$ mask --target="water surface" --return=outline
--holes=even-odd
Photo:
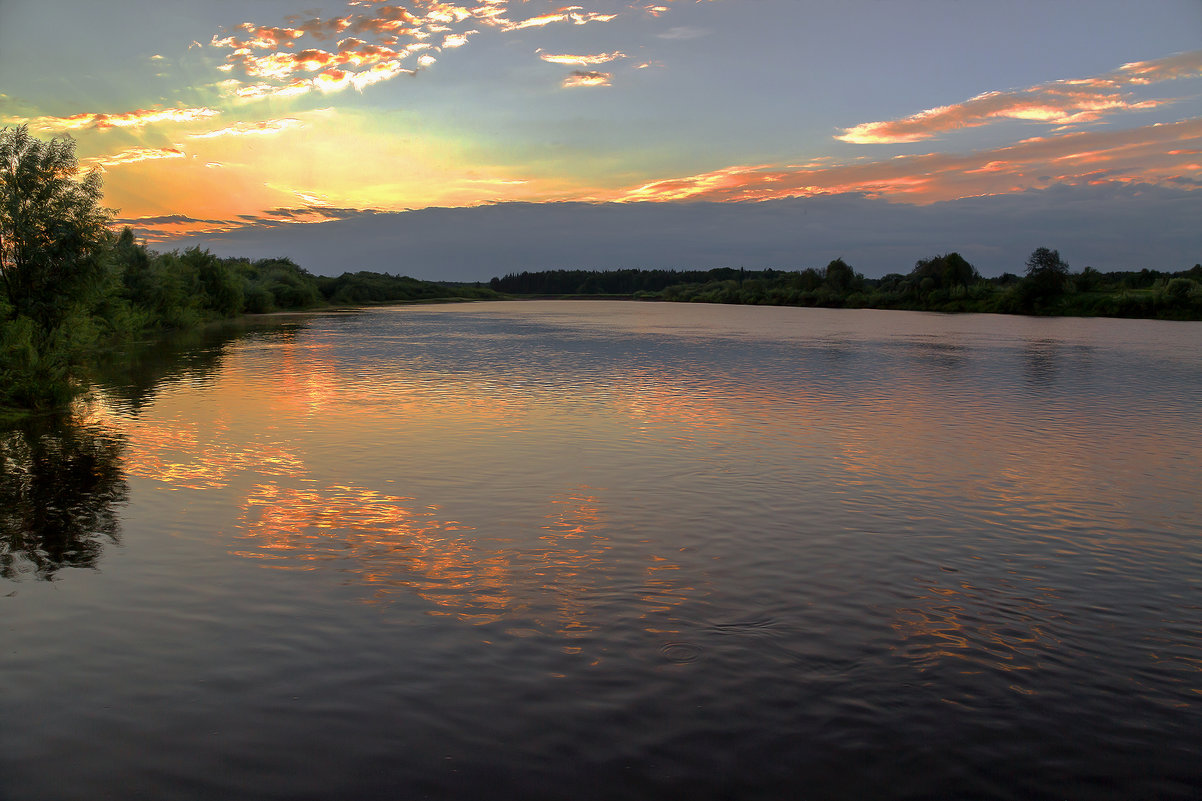
[[[1202,324],[607,302],[526,302],[404,307],[281,319],[153,355],[99,377],[95,402],[71,420],[34,422],[0,433],[0,649],[0,799],[633,798],[1192,798],[1202,780],[1202,508]]]

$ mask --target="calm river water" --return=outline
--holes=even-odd
[[[0,429],[0,799],[33,799],[1090,799],[1197,798],[1202,778],[1202,324],[610,302],[524,302],[402,307],[279,319],[138,357],[136,369],[101,376],[95,401],[74,419]]]

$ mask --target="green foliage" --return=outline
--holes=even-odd
[[[264,289],[271,297],[271,310],[280,309],[303,309],[312,307],[323,301],[316,278],[287,258],[282,258],[258,260],[243,273],[251,278],[251,286]]]
[[[916,287],[919,294],[926,295],[937,290],[945,290],[950,292],[958,288],[966,288],[981,279],[976,269],[957,252],[952,252],[947,254],[920,260],[915,265],[910,274],[907,289],[913,291]]]
[[[76,387],[72,371],[99,334],[91,310],[103,301],[110,287],[112,275],[107,257],[113,239],[107,228],[108,212],[100,206],[101,182],[95,171],[80,179],[74,141],[68,138],[44,142],[29,135],[27,127],[0,130],[0,277],[4,298],[0,327],[0,404],[36,408],[58,405],[71,397]]]
[[[70,380],[69,361],[65,352],[47,340],[36,321],[27,316],[20,315],[0,321],[0,406],[30,409],[41,409],[59,406],[69,401],[76,393]]]
[[[43,142],[31,136],[24,125],[15,129],[0,129],[0,276],[9,304],[16,314],[28,316],[46,331],[60,324],[63,310],[93,291],[103,274],[102,256],[111,238],[107,228],[108,212],[100,206],[101,179],[95,170],[79,181],[74,139],[64,138]]]
[[[1198,285],[1190,279],[1182,277],[1170,279],[1166,285],[1164,293],[1167,297],[1177,301],[1188,298],[1190,294],[1197,291]]]
[[[230,317],[240,313],[244,304],[244,284],[230,266],[206,250],[195,247],[184,252],[181,260],[188,270],[195,272],[202,294],[201,306],[221,317]]]

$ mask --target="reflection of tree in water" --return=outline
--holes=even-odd
[[[94,567],[106,541],[118,542],[119,524],[115,507],[126,500],[127,490],[121,464],[122,441],[97,429],[71,421],[38,419],[0,430],[0,577],[13,579],[29,574],[48,581],[62,567]]]
[[[122,351],[114,351],[110,357],[93,365],[91,380],[111,398],[122,401],[135,412],[152,402],[163,384],[182,379],[197,381],[215,376],[231,344],[246,338],[261,337],[284,340],[293,340],[305,324],[294,319],[271,318],[266,320],[240,320],[226,321],[201,328],[165,334],[147,342],[133,344]]]
[[[1056,381],[1058,369],[1058,361],[1060,356],[1059,345],[1055,340],[1043,339],[1045,340],[1028,340],[1025,345],[1023,354],[1024,358],[1024,373],[1029,385],[1036,388],[1048,388]]]

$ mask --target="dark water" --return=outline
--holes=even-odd
[[[1202,774],[1202,324],[619,303],[554,302],[413,307],[290,319],[139,357],[136,369],[101,374],[96,401],[69,421],[39,421],[0,434],[0,799],[637,799],[1198,798]]]

